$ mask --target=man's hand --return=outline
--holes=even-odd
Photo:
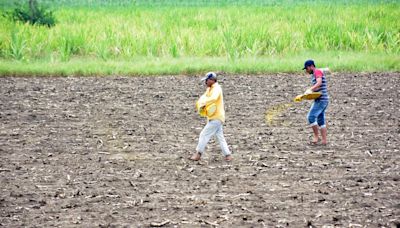
[[[204,100],[200,100],[199,102],[199,106],[200,108],[204,108],[206,106],[206,102]]]
[[[205,106],[206,106],[206,98],[204,95],[200,97],[197,103],[199,108],[201,109],[202,108]]]
[[[313,90],[310,88],[306,90],[304,94],[307,95],[313,93]]]

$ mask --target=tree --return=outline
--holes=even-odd
[[[5,12],[4,16],[14,21],[20,21],[24,23],[28,23],[34,25],[42,25],[50,27],[54,26],[56,21],[52,11],[51,11],[44,7],[39,7],[38,4],[37,0],[28,0],[28,2],[27,6],[25,5],[17,4],[15,9],[11,11]]]

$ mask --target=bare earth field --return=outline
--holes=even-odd
[[[270,125],[265,118],[266,111],[274,107],[291,102],[294,96],[304,91],[310,83],[307,75],[222,76],[220,82],[224,90],[227,118],[224,130],[227,141],[234,154],[234,161],[230,163],[224,161],[219,147],[215,141],[211,142],[201,162],[191,162],[187,158],[196,148],[198,136],[205,123],[194,111],[194,103],[205,88],[199,83],[200,76],[154,77],[26,78],[0,77],[0,227],[76,227],[146,227],[153,226],[180,227],[310,227],[400,227],[400,73],[338,74],[328,76],[331,101],[327,111],[329,146],[309,146],[311,132],[306,123],[306,115],[311,102],[296,103],[277,115]]]

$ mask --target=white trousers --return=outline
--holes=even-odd
[[[199,141],[197,146],[196,151],[202,154],[206,151],[205,150],[207,144],[214,135],[215,135],[217,140],[219,143],[221,147],[222,153],[226,156],[231,154],[226,141],[223,134],[223,126],[221,121],[219,120],[210,120],[200,133]]]

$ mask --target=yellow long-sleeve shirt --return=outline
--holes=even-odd
[[[211,116],[208,117],[208,120],[219,120],[224,123],[225,121],[225,112],[224,107],[223,94],[221,86],[217,83],[215,83],[210,87],[208,87],[206,91],[202,96],[203,99],[201,99],[203,104],[200,106],[207,105],[214,103],[216,104],[216,109],[215,113]]]

